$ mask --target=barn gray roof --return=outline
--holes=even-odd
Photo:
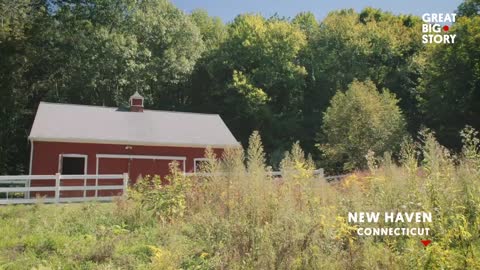
[[[116,108],[80,105],[61,104],[41,102],[37,112],[29,138],[30,140],[43,141],[122,144],[174,146],[196,147],[203,147],[207,146],[218,147],[238,146],[239,144],[218,114],[208,114],[147,110],[140,112],[120,111]]]

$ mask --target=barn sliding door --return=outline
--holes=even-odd
[[[128,173],[132,183],[135,183],[139,176],[154,175],[159,175],[162,177],[166,176],[169,172],[169,164],[177,161],[180,171],[185,172],[185,167],[186,157],[178,156],[161,156],[139,155],[121,155],[99,154],[97,156],[97,171],[101,174],[111,174]]]

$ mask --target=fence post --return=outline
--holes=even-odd
[[[87,183],[87,178],[84,178],[84,181],[83,194],[84,199],[86,196],[86,191],[87,193],[86,189]]]
[[[123,195],[125,196],[127,195],[128,183],[129,176],[128,173],[123,173]]]
[[[319,174],[321,178],[324,178],[324,170],[325,169],[321,168],[317,171],[319,171]]]
[[[97,172],[95,180],[95,195],[94,195],[96,199],[98,196],[98,189],[99,179],[98,170],[97,168]]]
[[[31,185],[31,178],[30,178],[26,180],[25,187],[29,187],[30,189]],[[25,199],[30,199],[30,191],[27,192],[26,191],[24,195]],[[31,175],[28,176],[31,177]]]
[[[58,203],[59,203],[60,195],[60,181],[61,177],[60,173],[56,173],[55,176],[55,202]]]

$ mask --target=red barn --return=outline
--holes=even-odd
[[[140,176],[150,174],[167,175],[169,170],[169,163],[176,161],[183,172],[195,172],[197,163],[203,159],[205,150],[209,146],[213,148],[217,155],[221,155],[224,148],[238,146],[238,143],[218,114],[207,114],[149,110],[143,110],[143,97],[136,93],[130,98],[130,110],[124,111],[117,108],[93,106],[47,103],[41,102],[38,109],[29,138],[31,143],[30,174],[39,175],[51,175],[56,173],[67,174],[119,174],[127,172],[133,182]]]

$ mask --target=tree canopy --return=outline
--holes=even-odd
[[[405,121],[401,111],[397,105],[398,101],[395,97],[389,90],[384,89],[379,93],[372,81],[368,80],[364,82],[360,82],[355,80],[350,85],[345,93],[338,91],[332,99],[331,104],[327,109],[324,115],[323,122],[323,129],[326,143],[320,146],[330,159],[330,162],[335,163],[344,164],[344,169],[350,170],[357,168],[365,168],[367,163],[365,157],[370,150],[376,153],[392,152],[400,143],[405,133]]]
[[[422,84],[418,87],[419,91],[419,106],[423,111],[425,118],[425,124],[435,130],[439,138],[446,146],[458,148],[461,141],[458,135],[460,130],[467,124],[476,128],[480,127],[480,16],[460,17],[450,31],[458,36],[458,41],[450,46],[432,46],[426,52],[429,61],[426,62]]]

